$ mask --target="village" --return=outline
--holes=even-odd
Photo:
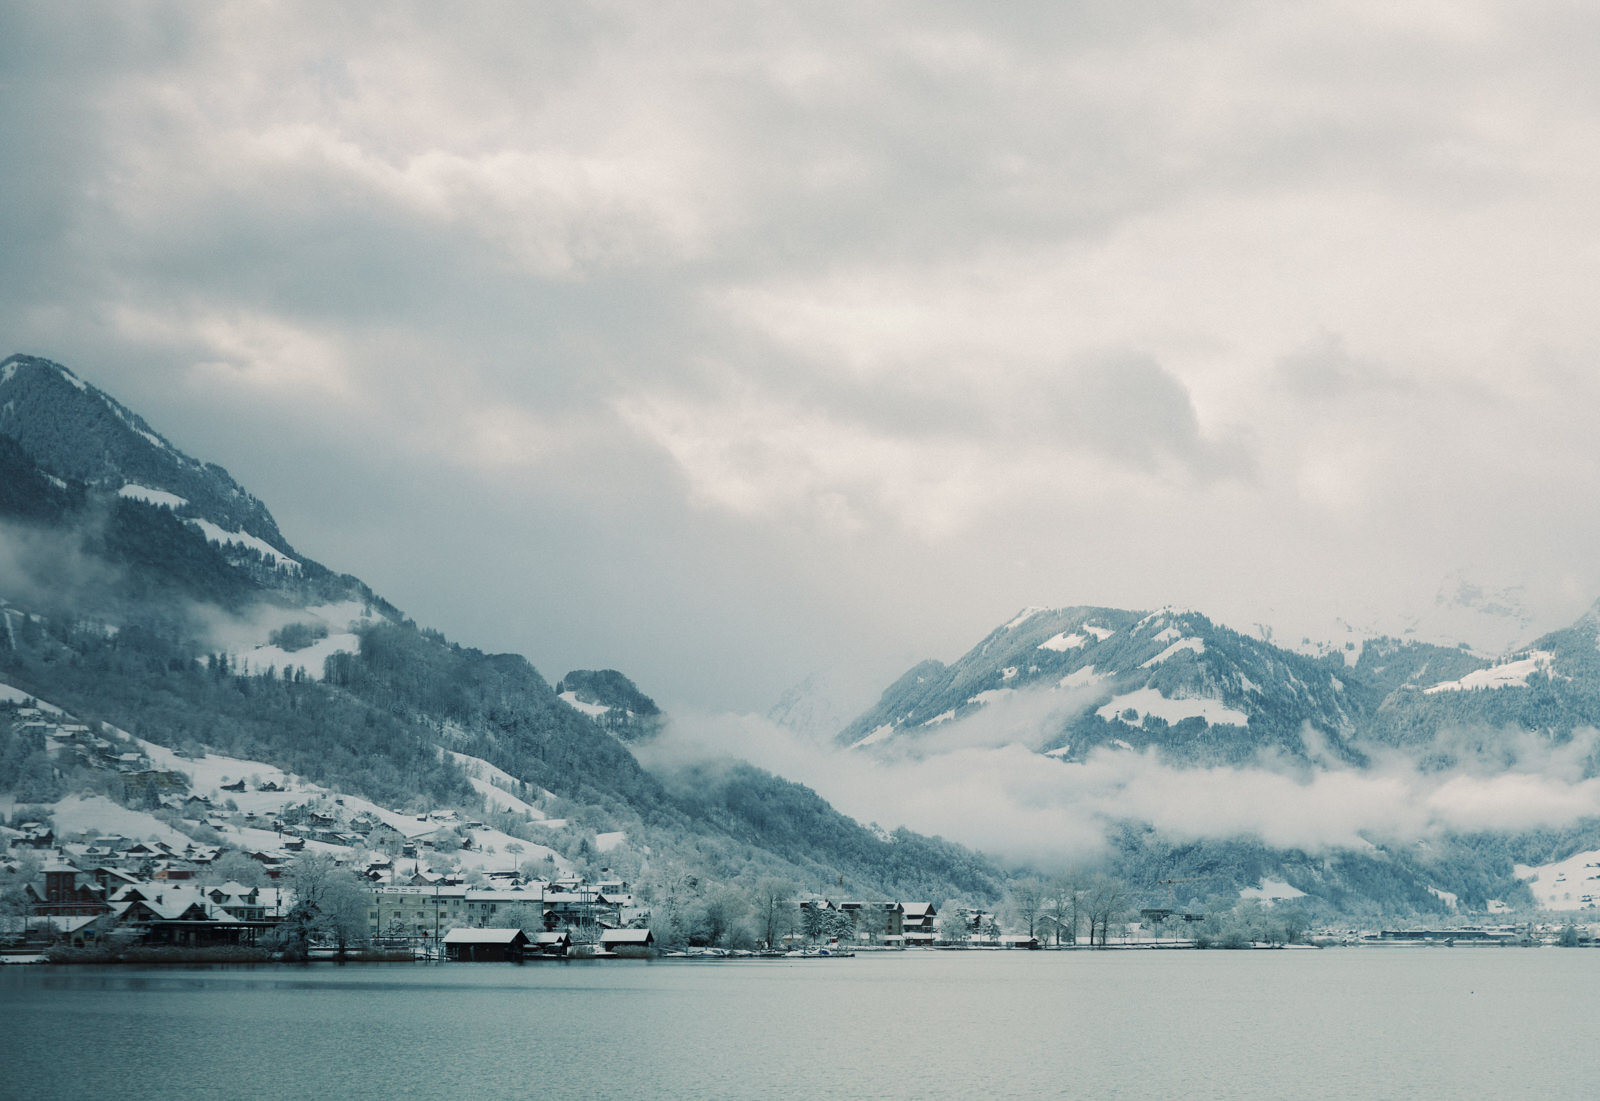
[[[672,895],[638,896],[628,880],[602,864],[598,876],[581,873],[553,846],[535,841],[567,826],[539,805],[539,795],[485,762],[456,755],[483,799],[483,819],[453,808],[407,814],[324,788],[262,763],[202,754],[185,756],[4,689],[0,718],[45,749],[57,772],[87,784],[35,817],[14,801],[0,816],[0,961],[170,956],[267,959],[331,956],[434,961],[648,957],[710,959],[787,955],[817,956],[900,949],[1056,949],[1082,946],[1078,922],[1045,911],[1007,912],[1007,931],[998,913],[928,900],[836,899],[791,890],[767,898],[754,932],[740,937],[686,927]],[[1303,936],[1227,934],[1220,947],[1595,944],[1595,930],[1586,924],[1525,922],[1484,927],[1305,930]],[[1129,910],[1106,911],[1087,945],[1102,948],[1208,947],[1202,915],[1169,906]],[[625,838],[620,832],[592,837],[601,859]]]
[[[579,875],[553,847],[510,834],[454,808],[406,814],[311,784],[268,765],[207,755],[186,757],[6,689],[0,719],[44,748],[57,774],[90,779],[89,788],[55,802],[38,821],[13,803],[8,825],[0,814],[0,958],[99,958],[133,947],[194,955],[236,950],[266,957],[281,955],[296,934],[311,954],[360,952],[430,960],[694,953],[716,958],[727,950],[670,936],[660,943],[651,923],[661,910],[637,898],[622,877]],[[1023,947],[1033,939],[1001,936],[994,915],[975,910],[941,921],[934,902],[841,901],[794,895],[770,915],[760,950],[772,953],[925,946],[953,940]],[[551,832],[565,826],[526,797],[534,794],[485,762],[460,758],[489,807]],[[621,841],[620,833],[595,838],[601,850]]]
[[[14,956],[45,955],[72,960],[72,950],[136,946],[167,948],[202,959],[207,948],[282,948],[288,931],[305,918],[307,870],[318,872],[324,913],[312,916],[313,948],[323,952],[376,949],[401,958],[474,960],[654,954],[650,908],[639,905],[623,879],[589,881],[579,877],[525,878],[516,873],[491,874],[485,886],[469,886],[460,875],[398,869],[396,860],[376,855],[357,870],[288,849],[266,852],[185,846],[113,836],[61,841],[44,823],[26,822],[0,829],[9,844],[0,868],[15,881],[0,922],[4,950]],[[856,948],[900,948],[953,943],[954,933],[932,902],[834,902],[817,897],[785,900],[776,923],[779,934],[759,948],[767,953],[836,954]],[[1036,938],[999,935],[993,914],[963,912],[964,944],[1037,948]],[[259,863],[270,887],[220,879],[210,869],[242,857]],[[361,886],[353,910],[328,887],[327,875],[358,873]],[[683,955],[729,956],[712,945]]]

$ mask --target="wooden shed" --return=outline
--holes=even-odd
[[[530,941],[521,928],[459,928],[448,931],[441,940],[448,960],[464,962],[490,962],[521,961]]]

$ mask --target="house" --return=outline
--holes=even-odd
[[[902,903],[901,908],[902,930],[905,945],[932,945],[937,939],[936,925],[937,908],[931,903]]]
[[[535,938],[533,945],[538,954],[547,956],[564,957],[570,949],[571,939],[569,932],[563,930],[540,932]]]
[[[847,901],[839,904],[838,910],[851,918],[854,939],[859,942],[895,945],[903,943],[903,914],[901,905],[896,902],[868,901]]]
[[[461,928],[451,930],[441,939],[448,959],[461,962],[495,962],[520,961],[528,947],[528,936],[519,928]]]
[[[21,824],[17,827],[21,834],[21,843],[31,848],[41,849],[54,847],[55,839],[53,832],[49,827],[37,822],[27,822]]]
[[[32,914],[39,916],[58,917],[99,916],[108,910],[104,886],[73,865],[58,860],[44,866],[42,870],[44,880],[43,891],[31,883],[26,886]]]

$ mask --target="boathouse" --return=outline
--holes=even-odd
[[[492,962],[521,961],[529,943],[527,936],[520,928],[459,928],[448,931],[442,939],[447,958],[453,961],[468,962]]]

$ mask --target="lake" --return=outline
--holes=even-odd
[[[1600,1089],[1600,1049],[1589,1031],[1600,1007],[1600,950],[1439,948],[1303,951],[911,952],[863,954],[852,959],[698,963],[617,961],[507,964],[242,966],[209,968],[0,967],[0,1098],[213,1098],[972,1098],[1546,1098],[1592,1096]]]

